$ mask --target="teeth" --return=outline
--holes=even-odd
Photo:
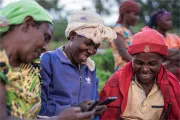
[[[142,74],[143,77],[149,77],[151,75],[149,74]]]

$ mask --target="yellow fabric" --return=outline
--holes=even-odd
[[[3,67],[0,66],[0,73],[3,73],[6,78],[8,81],[5,87],[6,87],[6,102],[8,115],[18,118],[24,119],[27,120],[35,119],[37,115],[39,112],[41,105],[41,97],[40,99],[41,90],[40,81],[39,76],[40,78],[39,72],[39,68],[34,66],[38,66],[34,64],[36,63],[30,64],[21,64],[20,67],[14,68],[10,66],[8,58],[4,50],[0,50],[0,57],[1,55],[0,63],[6,65]]]
[[[117,37],[116,33],[109,27],[106,27],[103,22],[103,21],[99,15],[97,13],[89,11],[78,11],[72,15],[70,21],[69,19],[68,25],[65,32],[66,37],[69,37],[70,33],[73,31],[77,33],[78,35],[83,36],[89,39],[93,40],[93,42],[97,44],[102,42],[104,40],[111,41]]]
[[[146,98],[146,96],[144,91],[140,84],[136,81],[138,80],[132,80],[128,93],[128,98],[127,105],[123,114],[122,113],[122,118],[126,120],[159,120],[160,117],[163,110],[163,108],[152,108],[152,106],[164,106],[164,100],[161,92],[156,83],[153,86],[150,92]]]
[[[133,35],[131,31],[124,27],[119,24],[118,24],[114,27],[114,31],[122,36],[123,36],[124,40],[125,47],[128,48],[132,40],[132,37]],[[110,43],[112,48],[114,60],[115,66],[115,70],[117,70],[123,67],[124,67],[124,66],[127,62],[123,60],[118,51],[116,46],[113,41],[111,42]]]
[[[164,38],[165,43],[168,47],[169,48],[173,48],[180,49],[180,37],[177,36],[177,35],[169,33],[167,33],[165,38],[164,36]]]

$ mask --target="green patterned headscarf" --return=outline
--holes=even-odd
[[[36,2],[37,1],[31,0],[20,0],[20,1],[7,5],[7,6],[0,10],[0,33],[3,33],[8,31],[10,25],[15,25],[22,24],[25,18],[25,17],[30,16],[36,21],[45,21],[50,23],[53,24],[50,16],[47,11]],[[4,22],[3,22],[4,20],[8,20]]]

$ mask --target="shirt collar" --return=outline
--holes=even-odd
[[[133,82],[134,80],[133,84],[137,84],[137,86],[143,89],[139,82],[138,82],[136,74],[132,77]],[[154,83],[157,83],[155,82],[157,81],[155,77]]]

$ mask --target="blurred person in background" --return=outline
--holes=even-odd
[[[155,29],[164,36],[164,41],[166,45],[167,45],[169,49],[168,50],[168,55],[165,60],[164,63],[164,64],[168,70],[170,70],[180,81],[180,37],[175,34],[171,33],[168,33],[168,32],[172,27],[172,17],[171,13],[163,9],[157,11],[152,14],[149,24],[149,28],[150,27]]]
[[[128,62],[132,59],[132,57],[127,51],[127,49],[130,44],[132,40],[132,37],[133,33],[130,28],[130,26],[135,26],[137,21],[137,18],[139,14],[140,10],[140,8],[137,3],[132,0],[126,0],[120,4],[119,13],[119,18],[115,26],[114,25],[114,29],[117,34],[117,39],[114,40],[110,43],[112,47],[113,54],[115,65],[115,71],[116,71],[121,68]]]
[[[82,111],[85,111],[88,107],[93,101],[99,99],[98,88],[98,79],[96,76],[96,70],[94,61],[89,57],[96,54],[98,48],[104,39],[110,41],[116,38],[116,33],[110,28],[105,26],[103,21],[99,14],[95,12],[87,11],[78,11],[73,14],[68,22],[68,25],[66,29],[65,34],[68,40],[67,44],[60,47],[55,50],[44,53],[41,57],[41,65],[42,69],[41,69],[40,73],[42,77],[42,96],[41,94],[42,102],[41,110],[39,116],[43,117],[44,116],[50,117],[55,116],[62,112],[63,110],[72,106],[77,106],[81,107]],[[96,107],[95,116],[99,116],[106,109],[106,105],[100,105]],[[88,104],[84,104],[83,101],[90,103]]]

